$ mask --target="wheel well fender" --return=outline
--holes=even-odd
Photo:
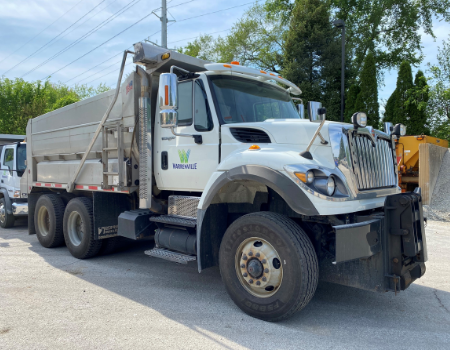
[[[250,165],[246,166],[240,166],[224,172],[206,189],[199,204],[197,216],[197,251],[198,267],[199,273],[202,269],[216,265],[220,242],[228,226],[227,217],[227,203],[220,203],[217,196],[226,185],[232,182],[246,181],[262,185],[275,191],[295,213],[309,216],[318,215],[318,211],[310,200],[297,184],[280,172],[267,167],[255,165]]]

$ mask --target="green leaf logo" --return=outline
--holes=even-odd
[[[180,162],[184,164],[187,164],[189,159],[190,154],[190,150],[189,148],[187,152],[184,150],[178,150],[179,158],[180,158]]]

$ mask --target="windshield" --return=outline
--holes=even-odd
[[[289,94],[281,89],[262,82],[231,76],[210,76],[211,81],[218,107],[218,111],[224,123],[260,122],[269,119],[301,119],[295,107]]]
[[[26,158],[26,144],[19,144],[17,150],[17,171],[20,172],[24,172],[26,168],[25,162]]]

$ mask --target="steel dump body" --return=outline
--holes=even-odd
[[[27,138],[28,142],[27,159],[33,162],[32,175],[28,182],[43,183],[66,184],[74,173],[106,110],[112,101],[115,90],[109,91],[43,115],[31,120],[27,128]],[[140,78],[136,73],[132,73],[121,86],[120,93],[105,124],[113,129],[106,133],[108,148],[114,149],[118,147],[118,134],[115,128],[118,124],[122,129],[122,151],[125,158],[130,158],[132,140],[138,116],[138,98],[140,94]],[[98,137],[77,179],[77,185],[101,186],[102,178],[102,137]],[[114,172],[118,169],[117,150],[109,150],[109,171]],[[109,176],[109,185],[118,185],[118,176]],[[126,191],[132,190],[128,180],[124,185]],[[137,157],[138,152],[134,152]]]

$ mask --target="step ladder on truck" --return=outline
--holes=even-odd
[[[180,263],[196,263],[199,271],[218,265],[227,291],[235,303],[245,312],[260,319],[274,321],[286,318],[303,308],[313,297],[319,279],[378,292],[401,292],[424,274],[427,255],[420,191],[402,194],[398,186],[394,144],[391,136],[367,125],[364,112],[354,114],[352,124],[326,122],[326,110],[319,102],[309,102],[306,120],[304,105],[299,102],[300,89],[293,83],[274,73],[242,66],[237,63],[211,63],[145,43],[136,43],[133,52],[125,51],[116,89],[30,120],[27,129],[27,170],[20,185],[29,198],[29,231],[36,234],[42,246],[51,248],[65,243],[70,253],[80,259],[90,258],[123,237],[134,241],[154,237],[155,248],[144,252],[150,256]],[[126,55],[132,55],[137,69],[121,83]]]

